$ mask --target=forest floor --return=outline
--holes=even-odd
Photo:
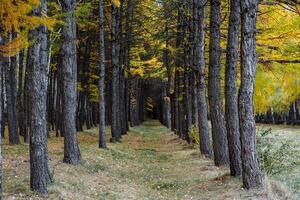
[[[128,135],[124,136],[121,143],[115,144],[108,144],[108,150],[98,149],[98,129],[93,129],[78,133],[83,161],[79,166],[72,166],[62,163],[63,151],[63,138],[51,137],[49,141],[50,168],[54,178],[54,183],[49,186],[49,194],[45,199],[95,199],[99,200],[104,199],[110,200],[114,199],[121,200],[129,199],[136,200],[159,200],[167,199],[171,200],[208,199],[217,199],[221,200],[230,199],[284,199],[284,194],[277,183],[267,184],[266,189],[259,191],[247,191],[242,189],[240,180],[236,178],[230,178],[228,169],[215,167],[212,160],[201,156],[198,149],[185,143],[156,121],[147,121],[141,126],[132,128]],[[4,151],[4,199],[37,199],[41,198],[29,191],[29,170],[28,145],[9,146],[5,140]],[[272,191],[276,191],[277,198]]]

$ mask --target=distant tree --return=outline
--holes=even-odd
[[[112,7],[111,34],[111,42],[112,70],[112,100],[111,129],[111,142],[115,142],[120,140],[121,133],[120,118],[120,105],[119,107],[120,101],[120,83],[119,85],[120,79],[120,59],[119,55],[120,51],[119,36],[120,38],[119,25],[119,19],[120,21],[119,14],[119,10],[117,1],[112,3]]]
[[[212,125],[212,136],[213,140],[214,160],[217,166],[229,164],[228,145],[226,131],[222,104],[220,83],[221,79],[221,59],[220,36],[221,14],[221,0],[210,0],[210,34],[209,57],[209,68],[208,91],[211,123]]]
[[[7,102],[6,100],[7,108],[7,116],[9,135],[9,140],[10,144],[19,144],[20,142],[18,130],[17,108],[17,92],[16,77],[17,59],[16,55],[15,55],[8,58],[5,58],[6,62],[4,67],[5,73],[5,82],[6,94]],[[16,37],[16,33],[12,33],[14,34],[10,34],[10,40],[15,39]]]
[[[61,0],[62,9],[65,15],[64,20],[65,23],[62,29],[62,46],[61,50],[62,56],[62,82],[63,86],[62,99],[62,108],[63,110],[62,114],[64,141],[64,162],[75,165],[80,163],[81,156],[80,151],[77,139],[76,120],[77,94],[77,63],[76,36],[76,23],[75,14],[76,0]]]
[[[227,43],[226,65],[225,74],[225,109],[226,125],[227,133],[230,164],[231,176],[239,176],[241,173],[240,138],[239,127],[239,123],[236,86],[237,72],[238,53],[239,41],[240,17],[240,0],[230,0],[230,13]]]
[[[262,183],[263,177],[259,165],[259,163],[256,151],[256,129],[254,117],[254,108],[253,103],[254,87],[256,71],[257,60],[256,53],[256,24],[257,8],[258,0],[241,0],[241,9],[242,17],[241,22],[242,26],[241,33],[241,84],[239,94],[239,100],[238,104],[239,108],[240,132],[241,136],[241,148],[242,168],[243,186],[248,189],[257,188],[262,187]]]
[[[2,126],[3,126],[2,122],[3,118],[3,113],[2,111],[3,107],[1,106],[3,101],[4,101],[3,93],[2,89],[4,88],[2,87],[3,81],[2,82],[3,75],[3,69],[4,67],[3,58],[0,54],[0,130],[2,130]],[[1,133],[0,136],[0,200],[2,199],[3,195],[3,163],[2,146],[2,142],[3,138]],[[4,43],[3,39],[0,32],[0,45],[3,45]]]
[[[104,25],[105,20],[104,15],[104,4],[103,0],[99,0],[99,40],[100,44],[99,51],[100,58],[99,63],[99,147],[101,148],[105,148],[107,147],[106,143],[105,118],[105,98],[104,94],[105,74],[105,53],[104,36],[105,32]]]

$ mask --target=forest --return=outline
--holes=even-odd
[[[211,199],[300,199],[300,2],[295,0],[70,0],[0,0],[0,199]]]

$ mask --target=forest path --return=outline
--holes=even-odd
[[[195,199],[265,199],[260,191],[247,192],[241,189],[241,184],[239,178],[230,178],[228,169],[215,167],[212,160],[200,155],[198,148],[194,148],[182,141],[168,129],[164,127],[158,121],[148,121],[140,126],[132,128],[128,135],[124,136],[121,143],[114,144],[108,143],[108,150],[98,149],[98,129],[92,129],[79,133],[79,138],[83,162],[78,166],[72,166],[62,163],[63,151],[63,138],[52,137],[49,142],[49,150],[51,169],[54,176],[54,182],[49,188],[49,194],[46,199],[88,199],[123,200],[127,199],[138,200],[161,200],[165,199],[172,200],[178,199],[182,200]],[[6,149],[5,174],[7,174],[5,181],[5,196],[9,199],[20,199],[37,198],[33,193],[29,191],[29,178],[28,145],[22,145],[13,147],[7,146]],[[110,133],[108,128],[107,133]]]

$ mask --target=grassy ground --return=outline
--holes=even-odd
[[[108,199],[116,199],[120,200],[127,199],[145,200],[180,199],[221,199],[275,199],[270,191],[273,185],[262,191],[247,191],[243,190],[239,179],[230,177],[228,169],[215,167],[211,160],[200,155],[198,150],[189,146],[155,121],[148,121],[141,126],[132,128],[130,134],[123,137],[122,143],[116,144],[109,144],[108,150],[101,150],[97,148],[98,135],[96,129],[79,133],[79,138],[83,160],[79,166],[70,166],[62,163],[63,151],[63,139],[52,137],[49,142],[50,167],[55,181],[49,188],[49,194],[46,199]],[[5,199],[37,199],[42,198],[29,191],[29,172],[28,145],[8,146],[7,143],[4,147],[4,183],[5,187],[4,191]]]
[[[259,124],[258,123],[257,129],[259,130],[264,130],[271,129],[272,135],[271,134],[272,140],[274,142],[273,146],[279,145],[281,142],[288,141],[293,141],[294,144],[296,149],[294,151],[298,154],[298,158],[293,162],[296,162],[296,166],[291,168],[291,169],[284,170],[284,171],[271,177],[272,178],[280,182],[289,188],[290,192],[291,192],[293,197],[292,198],[296,200],[300,199],[300,144],[300,126],[273,125]],[[288,154],[284,156],[291,156]]]

